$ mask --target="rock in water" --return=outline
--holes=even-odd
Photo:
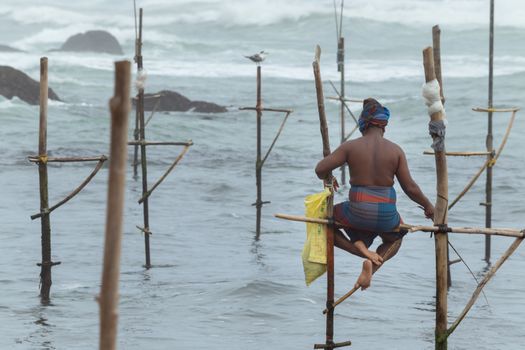
[[[217,104],[203,101],[191,101],[186,97],[174,91],[164,90],[154,94],[145,94],[144,107],[145,111],[152,111],[157,103],[158,103],[156,110],[159,111],[187,111],[191,110],[198,113],[222,113],[227,112],[226,107],[218,105]],[[160,97],[156,97],[156,95],[160,95]]]
[[[69,37],[59,50],[62,51],[87,52],[96,52],[113,54],[118,55],[122,55],[123,53],[121,46],[116,38],[108,32],[99,30],[94,30],[92,31],[88,31],[84,33],[80,33]]]
[[[227,108],[223,106],[217,105],[218,104],[202,101],[192,101],[191,104],[191,108],[194,112],[201,113],[222,113],[227,112]]]
[[[39,105],[39,83],[31,78],[23,72],[8,66],[0,66],[0,94],[9,99],[11,99],[16,96],[22,100],[32,105]],[[55,93],[50,87],[48,90],[48,95],[49,99],[60,101],[59,97]]]

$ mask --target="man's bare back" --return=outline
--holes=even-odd
[[[316,172],[319,178],[325,178],[328,173],[346,163],[349,167],[350,171],[350,184],[362,186],[393,186],[395,176],[408,197],[423,207],[427,216],[433,215],[433,206],[424,195],[417,184],[411,177],[407,162],[406,157],[401,147],[383,137],[383,130],[375,127],[368,128],[363,136],[357,139],[343,143],[338,149],[318,163],[316,168]]]

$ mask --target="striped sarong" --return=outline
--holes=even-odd
[[[399,225],[402,221],[396,207],[396,193],[394,187],[376,186],[352,186],[349,192],[349,200],[338,204],[334,206],[334,219],[344,225],[343,228],[352,241],[362,240],[369,247],[378,235],[389,240],[394,240],[402,237],[404,233],[393,232]]]

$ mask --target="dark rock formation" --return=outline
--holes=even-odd
[[[23,52],[23,51],[9,46],[0,44],[0,52]]]
[[[216,104],[203,101],[193,101],[174,91],[164,90],[154,94],[145,94],[144,110],[149,111],[153,110],[158,101],[157,111],[187,111],[191,110],[198,113],[222,113],[227,112],[227,108]],[[160,97],[155,97],[155,95],[160,95]]]
[[[218,104],[202,101],[192,101],[191,104],[191,108],[194,112],[201,113],[222,113],[227,112],[227,108],[223,106],[217,105]]]
[[[9,99],[11,99],[15,96],[28,103],[34,105],[39,105],[39,83],[31,78],[23,72],[8,66],[0,66],[0,94]],[[48,90],[48,95],[49,99],[60,101],[59,97],[55,93],[50,87]]]
[[[80,33],[69,37],[59,50],[60,51],[89,52],[96,52],[113,54],[118,55],[122,55],[123,53],[121,46],[116,38],[108,32],[99,30],[94,30],[92,31],[88,31],[84,33]]]

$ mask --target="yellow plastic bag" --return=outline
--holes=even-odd
[[[307,235],[302,254],[302,258],[306,284],[309,285],[316,279],[326,272],[327,253],[326,250],[326,225],[307,223]],[[305,213],[307,217],[320,218],[326,218],[327,210],[327,198],[331,195],[330,190],[326,189],[323,192],[310,195],[305,198]]]

